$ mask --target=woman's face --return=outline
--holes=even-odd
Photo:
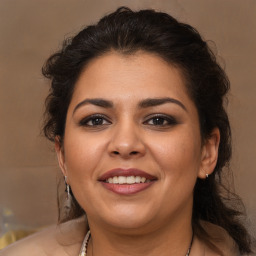
[[[197,109],[187,93],[181,73],[178,69],[154,55],[142,52],[127,56],[112,52],[91,61],[81,74],[76,86],[67,114],[65,133],[63,147],[60,149],[56,141],[56,147],[62,172],[68,177],[68,181],[77,200],[81,206],[86,212],[90,223],[97,223],[114,228],[137,229],[157,228],[162,225],[166,225],[166,220],[172,220],[176,223],[190,221],[191,217],[193,200],[193,190],[197,177],[203,177],[208,170],[204,170],[207,156],[207,145],[202,145]]]

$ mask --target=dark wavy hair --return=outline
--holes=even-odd
[[[206,180],[198,179],[195,185],[192,224],[194,232],[199,238],[207,242],[212,248],[221,253],[210,241],[210,237],[199,221],[204,220],[224,228],[237,244],[241,254],[251,253],[251,238],[241,220],[244,208],[241,199],[224,186],[223,177],[231,170],[228,166],[231,156],[231,135],[230,126],[227,114],[224,108],[226,96],[230,86],[227,76],[216,60],[215,56],[209,46],[201,37],[197,30],[190,25],[179,22],[168,14],[149,10],[143,10],[135,12],[125,7],[121,7],[114,12],[102,18],[96,25],[92,25],[85,28],[72,38],[66,39],[61,50],[50,57],[45,64],[42,71],[44,76],[51,79],[51,86],[49,95],[46,100],[45,122],[43,130],[45,135],[49,140],[54,141],[55,137],[59,136],[61,143],[64,136],[67,110],[69,106],[77,79],[82,71],[91,60],[108,52],[115,51],[125,55],[130,55],[142,51],[155,54],[181,70],[186,82],[187,91],[197,108],[199,115],[202,140],[209,136],[214,128],[219,127],[221,140],[219,147],[218,160],[213,174]],[[72,209],[68,217],[58,219],[62,222],[86,214],[73,197]]]

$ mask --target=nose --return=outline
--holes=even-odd
[[[127,123],[127,122],[114,127],[112,133],[111,140],[108,146],[108,151],[111,156],[118,156],[125,159],[142,156],[144,155],[146,151],[141,132],[137,126],[133,123]]]

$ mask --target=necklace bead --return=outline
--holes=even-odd
[[[89,230],[86,235],[82,244],[81,250],[80,251],[79,256],[86,256],[87,254],[87,248],[90,236],[90,230]]]

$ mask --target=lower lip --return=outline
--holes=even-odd
[[[145,190],[151,186],[154,182],[152,180],[151,182],[145,183],[126,184],[117,184],[102,182],[102,185],[107,189],[115,193],[122,195],[130,195],[135,194],[144,190]]]

